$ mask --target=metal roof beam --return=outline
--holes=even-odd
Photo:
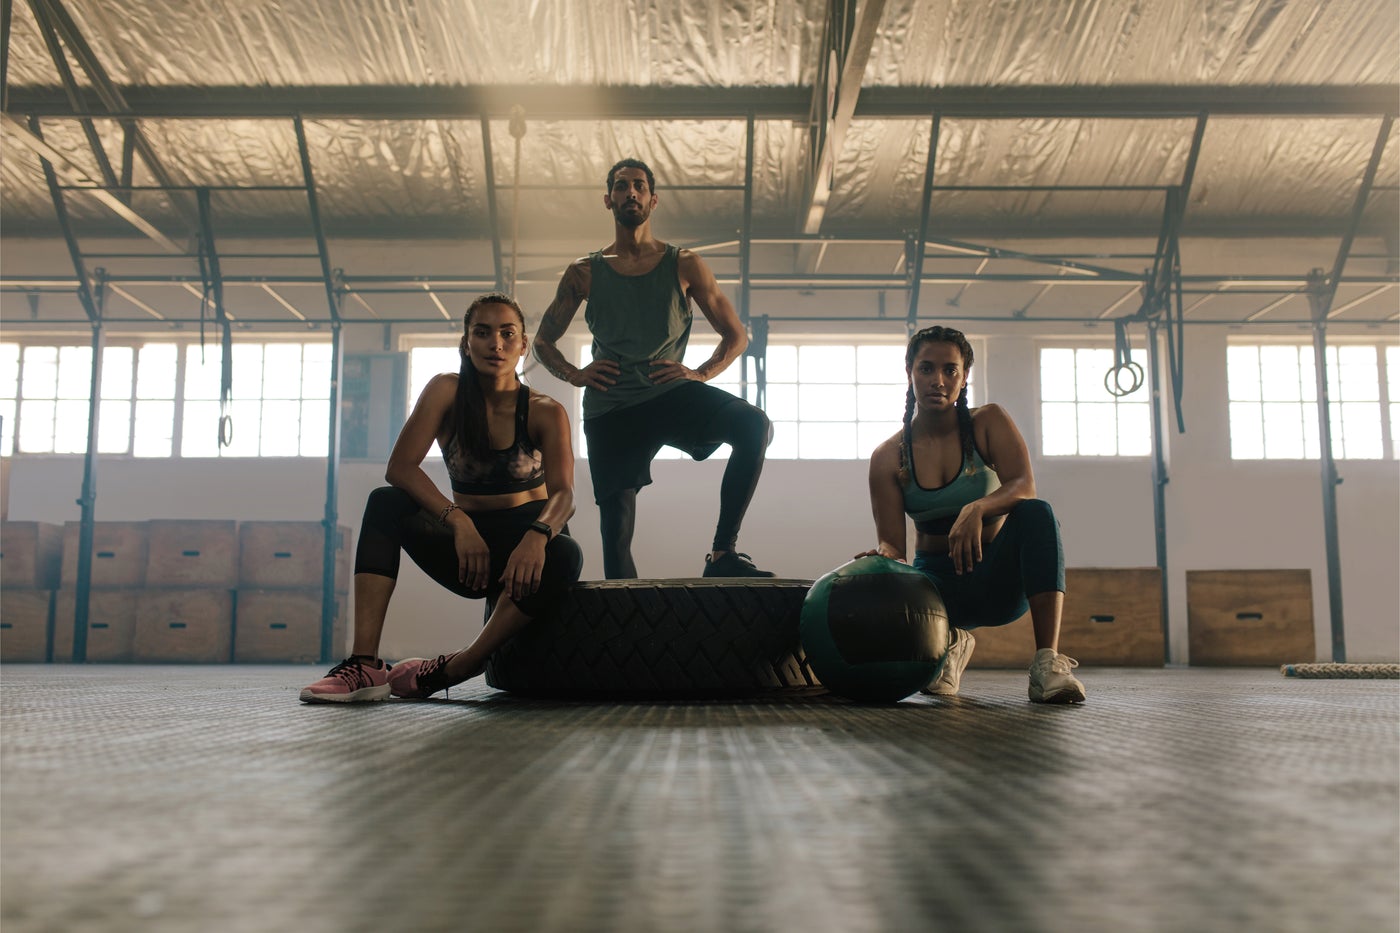
[[[91,83],[94,91],[110,113],[105,115],[120,119],[125,133],[124,148],[134,149],[142,158],[153,178],[163,187],[173,186],[173,179],[131,118],[127,117],[128,108],[122,93],[111,79],[60,0],[30,0],[38,18],[40,7],[46,7],[53,28],[72,52]],[[182,199],[171,197],[171,204],[187,226],[194,221]],[[127,160],[124,166],[124,178],[129,177],[129,153],[123,152]]]
[[[1331,307],[1354,241],[1360,226],[1382,157],[1390,139],[1394,118],[1388,115],[1383,119],[1369,160],[1364,171],[1353,205],[1349,221],[1332,268],[1323,283],[1321,292],[1317,297],[1317,318],[1325,320]]]
[[[337,323],[340,318],[340,306],[336,293],[336,276],[331,267],[326,239],[321,220],[317,193],[303,121],[300,116],[295,116],[293,123],[310,219],[316,243],[330,319]],[[338,451],[332,450],[331,455],[333,459],[338,457]]]
[[[819,233],[833,185],[835,167],[846,133],[855,114],[863,77],[884,8],[884,0],[859,0],[835,0],[830,0],[824,37],[824,59],[821,64],[818,85],[814,88],[811,108],[812,134],[805,214],[802,229],[807,234]],[[815,263],[810,249],[804,247],[799,254],[798,268],[808,272],[814,271]]]
[[[12,21],[12,0],[0,0],[0,110],[8,111],[8,72],[9,50]]]
[[[165,236],[153,225],[112,193],[99,187],[100,183],[90,177],[85,169],[69,161],[67,157],[43,140],[42,136],[8,114],[0,114],[0,125],[9,130],[13,139],[30,149],[51,166],[55,174],[61,172],[70,184],[84,187],[99,201],[170,253],[184,254],[184,249]]]
[[[78,298],[90,322],[96,325],[95,333],[100,333],[100,312],[92,290],[81,250],[70,224],[63,194],[58,185],[54,166],[50,161],[41,157],[41,165],[51,197],[56,217],[63,235],[77,279],[76,288]],[[30,121],[34,137],[42,142],[39,119],[31,117]]]
[[[74,109],[86,109],[80,89],[61,45],[51,12],[44,0],[30,0],[30,6],[53,64],[61,79],[65,94]],[[111,187],[117,185],[117,177],[91,118],[82,118],[80,122],[91,153],[106,184]]]
[[[785,120],[805,122],[811,118],[813,88],[805,86],[609,86],[502,85],[449,87],[369,86],[113,86],[126,106],[122,115],[142,119],[284,119],[291,118],[385,120],[508,118],[512,107],[522,105],[535,120],[589,121],[601,118],[656,120],[728,119]],[[1330,85],[1248,86],[1119,85],[1108,87],[863,87],[854,106],[853,119],[925,119],[936,110],[946,118],[1082,117],[1097,118],[1194,118],[1204,111],[1214,116],[1348,116],[1397,115],[1400,104],[1392,84],[1350,86]],[[60,86],[17,85],[9,87],[9,111],[51,117],[111,117],[111,112],[75,112]]]
[[[931,194],[935,173],[938,145],[941,128],[941,115],[935,112],[932,117],[925,167],[920,214],[920,223],[917,238],[911,246],[906,246],[906,267],[910,278],[906,316],[907,328],[911,336],[915,333],[917,320],[931,209]],[[965,290],[965,285],[949,303],[955,306]],[[978,271],[983,271],[985,261],[979,266]]]

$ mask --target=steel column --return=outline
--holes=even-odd
[[[1150,398],[1153,458],[1153,469],[1152,473],[1155,552],[1161,580],[1160,605],[1164,663],[1171,662],[1168,556],[1166,525],[1165,487],[1169,481],[1164,449],[1164,433],[1162,426],[1161,372],[1159,354],[1158,321],[1154,318],[1147,320],[1147,341],[1149,357]]]
[[[77,502],[81,509],[79,533],[72,662],[86,662],[87,636],[89,625],[91,582],[95,529],[96,479],[103,350],[105,346],[104,328],[101,319],[101,310],[105,300],[106,290],[100,268],[96,273],[97,284],[96,295],[98,310],[97,318],[92,322],[91,350],[92,354],[88,432],[84,463],[84,472],[81,495]]]
[[[1387,115],[1382,122],[1352,207],[1349,223],[1338,250],[1332,270],[1325,276],[1318,269],[1310,278],[1309,298],[1313,317],[1312,329],[1318,414],[1322,496],[1328,583],[1332,660],[1345,663],[1346,655],[1339,534],[1335,488],[1343,481],[1337,471],[1331,440],[1331,417],[1326,354],[1326,329],[1332,304],[1364,212],[1393,123],[1393,118]]]
[[[312,226],[314,232],[331,322],[332,340],[331,382],[330,389],[326,492],[323,520],[324,535],[321,622],[321,661],[326,664],[331,660],[335,649],[333,636],[336,613],[335,571],[337,544],[339,533],[337,504],[340,457],[342,340],[341,336],[340,291],[337,287],[338,272],[331,269],[325,236],[321,221],[314,178],[302,119],[298,115],[294,120],[294,126]]]
[[[324,518],[325,540],[323,559],[320,655],[322,663],[330,663],[345,646],[334,644],[334,626],[337,610],[335,585],[336,553],[339,535],[337,506],[341,424],[341,383],[344,353],[341,321],[337,318],[331,325],[332,342],[331,381],[329,411],[326,493]]]
[[[1332,660],[1345,663],[1346,657],[1342,586],[1336,495],[1336,487],[1342,482],[1332,452],[1332,438],[1326,356],[1326,319],[1324,282],[1319,274],[1319,293],[1310,297],[1314,305],[1314,322],[1312,328],[1318,415],[1324,536],[1328,585]]]
[[[754,116],[750,114],[746,120],[745,165],[742,227],[740,231],[738,263],[739,261],[738,312],[742,325],[749,334],[749,342],[740,360],[740,397],[746,397],[748,384],[748,359],[753,358],[755,378],[758,382],[760,395],[766,391],[766,380],[762,378],[766,363],[766,320],[764,326],[764,338],[761,345],[750,327],[751,315],[751,283],[750,279],[751,259],[751,233],[753,202],[754,143],[755,127]]]

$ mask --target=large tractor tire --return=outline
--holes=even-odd
[[[497,689],[537,696],[682,698],[771,696],[783,694],[810,695],[825,692],[808,664],[799,642],[800,611],[811,581],[714,578],[702,579],[601,581],[574,584],[570,595],[553,614],[535,620],[493,655],[486,668],[487,683]]]

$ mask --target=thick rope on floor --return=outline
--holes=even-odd
[[[1400,679],[1400,664],[1390,663],[1303,663],[1281,665],[1281,672],[1284,676],[1291,677],[1321,679]]]

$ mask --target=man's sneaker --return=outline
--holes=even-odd
[[[1028,694],[1031,701],[1045,703],[1076,703],[1085,701],[1086,695],[1084,686],[1071,672],[1079,663],[1075,660],[1048,648],[1038,650],[1029,671],[1029,681]]]
[[[424,699],[450,687],[445,670],[445,666],[450,658],[455,656],[456,652],[450,655],[440,655],[432,659],[413,658],[400,661],[393,665],[388,675],[388,684],[393,696],[408,699]]]
[[[352,656],[333,667],[326,676],[303,689],[300,694],[300,700],[309,703],[348,703],[382,701],[389,697],[388,670],[382,661],[378,660],[372,666]]]
[[[775,573],[759,570],[755,565],[749,555],[729,550],[716,559],[707,553],[705,559],[706,565],[703,572],[703,577],[757,577],[770,578],[775,577]]]
[[[975,644],[975,639],[970,631],[953,627],[951,640],[939,675],[920,691],[926,694],[946,696],[958,695],[960,687],[960,679],[972,655]]]

